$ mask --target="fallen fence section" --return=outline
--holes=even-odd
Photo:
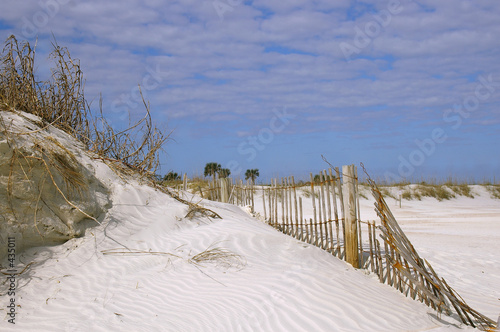
[[[492,320],[473,309],[449,286],[445,280],[437,275],[430,263],[420,257],[409,240],[401,229],[376,185],[370,178],[368,181],[372,189],[372,193],[375,199],[375,205],[376,211],[382,223],[378,228],[381,232],[380,236],[384,242],[386,263],[385,268],[385,278],[382,278],[384,272],[381,268],[378,272],[380,277],[390,285],[398,289],[407,296],[417,299],[438,311],[451,315],[451,306],[455,311],[463,323],[487,331],[496,328],[497,324]],[[370,251],[376,251],[377,260],[381,262],[382,258],[379,241],[375,239],[375,245]]]

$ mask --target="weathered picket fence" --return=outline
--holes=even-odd
[[[236,180],[229,178],[212,178],[207,183],[207,187],[201,188],[200,186],[190,187],[188,181],[187,176],[185,173],[183,179],[183,184],[180,184],[173,187],[177,194],[182,194],[182,191],[187,191],[189,187],[192,192],[200,195],[200,197],[205,199],[243,206],[251,205],[253,208],[254,204],[254,198],[255,188],[250,181]]]
[[[261,196],[264,210],[264,218],[270,225],[286,234],[319,247],[348,262],[357,268],[364,265],[361,242],[357,240],[363,236],[358,232],[359,214],[359,195],[357,195],[357,187],[355,166],[343,166],[342,174],[338,168],[321,171],[319,175],[319,182],[315,183],[311,173],[310,189],[304,191],[302,187],[299,193],[293,177],[274,180],[271,188],[264,188]],[[304,216],[302,195],[310,195],[312,207],[312,214],[308,218]],[[341,173],[346,180],[342,182]]]
[[[497,323],[468,306],[462,298],[447,283],[444,279],[439,277],[429,263],[420,257],[413,246],[399,226],[376,184],[368,177],[368,182],[375,201],[375,209],[381,221],[362,221],[360,217],[359,188],[357,169],[354,165],[342,166],[342,171],[337,167],[319,172],[319,181],[315,183],[311,173],[310,189],[296,186],[294,177],[273,179],[270,186],[255,186],[249,181],[226,179],[213,180],[208,189],[201,193],[205,198],[255,208],[255,199],[260,196],[262,203],[262,218],[271,226],[280,231],[297,239],[319,247],[357,268],[366,269],[376,274],[381,282],[394,287],[406,296],[424,303],[439,312],[451,315],[454,310],[463,323],[489,332],[497,327]],[[303,197],[311,197],[312,215],[303,215]]]

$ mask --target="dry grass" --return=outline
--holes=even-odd
[[[83,92],[84,82],[79,62],[73,59],[66,48],[62,48],[55,43],[50,57],[56,65],[52,70],[52,80],[41,82],[36,80],[35,63],[35,49],[27,42],[20,44],[14,36],[10,36],[6,41],[1,58],[0,79],[0,104],[3,110],[21,110],[35,115],[41,118],[44,122],[49,123],[71,134],[82,141],[88,136],[88,110]]]
[[[485,187],[490,194],[492,198],[499,199],[500,199],[500,185],[485,185]]]
[[[439,185],[421,184],[417,186],[416,190],[421,196],[428,197],[433,197],[437,199],[438,201],[447,200],[457,197],[444,186]]]
[[[402,189],[402,193],[401,197],[404,199],[409,200],[415,199],[420,200],[422,199],[422,196],[419,190],[412,190],[409,186],[407,187]]]
[[[207,217],[221,219],[223,218],[220,215],[213,211],[209,209],[203,207],[198,204],[201,202],[194,203],[186,200],[182,198],[176,193],[170,190],[166,187],[153,183],[154,187],[164,193],[167,194],[176,200],[188,206],[188,212],[185,218],[191,218],[197,215],[201,215]]]
[[[246,265],[246,261],[243,256],[237,254],[226,249],[219,247],[215,247],[216,244],[213,244],[204,251],[191,257],[188,262],[198,266],[203,266],[203,264],[214,264],[219,267],[228,268],[236,268],[241,269]]]
[[[76,158],[72,153],[56,140],[51,137],[47,137],[47,142],[36,142],[34,146],[36,150],[47,164],[51,173],[55,172],[57,174],[61,177],[68,191],[75,191],[81,194],[83,190],[87,189],[88,185],[85,181],[85,177],[77,168],[78,162]]]
[[[49,137],[43,142],[32,137],[33,147],[30,151],[25,151],[24,147],[17,147],[16,142],[12,135],[23,135],[27,133],[14,133],[9,130],[4,121],[2,116],[0,116],[0,130],[2,135],[7,141],[10,147],[12,153],[9,163],[9,172],[7,186],[7,199],[10,209],[10,213],[16,221],[20,222],[14,202],[14,187],[17,183],[26,181],[29,185],[25,188],[32,197],[33,195],[34,227],[41,236],[41,233],[37,225],[37,213],[40,205],[44,203],[44,198],[42,194],[46,185],[52,185],[66,203],[90,219],[100,224],[98,220],[81,209],[72,202],[70,195],[75,194],[79,196],[88,188],[85,178],[78,169],[78,162],[73,154],[53,138]]]
[[[189,206],[188,211],[185,217],[185,218],[190,219],[194,218],[195,217],[200,217],[200,216],[212,218],[221,219],[223,218],[220,215],[213,211],[209,209],[202,207],[197,204],[191,203]]]
[[[35,49],[27,42],[19,43],[15,37],[11,36],[6,41],[0,60],[0,110],[9,111],[19,110],[36,115],[42,119],[43,126],[50,124],[70,134],[85,144],[86,148],[95,153],[104,160],[119,162],[137,173],[150,178],[154,175],[159,166],[159,155],[170,134],[165,134],[152,123],[149,104],[143,98],[143,102],[146,112],[145,116],[136,123],[131,123],[127,129],[116,133],[103,116],[101,99],[99,114],[94,116],[85,98],[83,73],[78,60],[72,58],[68,50],[54,42],[50,58],[55,64],[52,70],[52,78],[46,81],[36,81]]]
[[[404,199],[409,200],[411,200],[413,198],[412,191],[408,189],[406,190],[404,190],[401,197]],[[420,200],[421,198],[422,197],[418,198]]]
[[[125,250],[124,248],[116,248],[112,249],[103,250],[100,252],[104,255],[109,255],[130,256],[141,256],[148,255],[165,256],[169,256],[177,258],[182,258],[181,256],[166,252],[149,251],[143,250],[133,249],[129,249]]]
[[[94,152],[105,160],[117,161],[121,163],[140,174],[152,180],[159,166],[159,154],[162,150],[164,143],[169,139],[170,133],[166,135],[153,124],[150,112],[150,105],[143,99],[146,112],[145,116],[135,124],[131,124],[127,129],[117,132],[107,123],[101,112],[101,116],[92,122],[92,128],[89,140],[89,149]]]
[[[468,184],[431,184],[424,182],[422,182],[415,187],[410,189],[410,186],[403,187],[402,198],[408,200],[416,199],[420,200],[424,197],[431,197],[435,198],[439,201],[448,200],[454,198],[458,196],[465,196],[470,198],[474,198],[473,192]]]
[[[417,185],[413,187],[407,184],[402,183],[393,185],[402,191],[401,196],[403,199],[410,200],[415,199],[420,200],[424,197],[432,197],[440,201],[447,200],[461,196],[465,196],[470,198],[474,198],[474,195],[470,186],[466,183],[455,183],[447,182],[439,184],[422,181]],[[380,190],[383,196],[388,197],[397,198],[387,189],[381,186]]]
[[[210,180],[206,178],[200,177],[196,177],[195,175],[188,183],[188,187],[191,191],[192,193],[196,193],[200,191],[200,189],[204,191],[209,188],[209,183],[213,180]]]
[[[464,183],[465,184],[451,185],[447,185],[454,193],[460,196],[465,196],[470,198],[474,198],[473,194],[469,185]]]
[[[388,188],[384,187],[380,187],[381,194],[385,197],[392,197],[390,198],[396,199],[396,198],[391,192]]]
[[[206,264],[213,264],[218,267],[227,268],[236,268],[241,269],[246,265],[246,261],[244,257],[224,248],[216,246],[218,243],[214,243],[205,250],[188,258],[187,257],[187,262],[198,267],[205,267]],[[183,259],[181,255],[168,252],[133,249],[115,248],[100,251],[104,255],[133,256],[165,256],[174,258]]]

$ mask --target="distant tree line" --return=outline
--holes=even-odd
[[[163,178],[163,181],[167,181],[171,182],[172,181],[176,181],[181,180],[181,177],[178,173],[171,171],[170,172],[166,174]]]
[[[221,178],[226,178],[230,176],[231,172],[229,168],[222,168],[221,164],[214,162],[210,162],[205,165],[204,172],[205,177],[211,176],[214,180],[216,177]],[[260,176],[259,169],[247,169],[245,173],[245,180],[250,180],[255,183],[256,178]],[[167,181],[169,182],[181,180],[181,175],[175,172],[171,171],[165,175],[162,179],[163,181]]]

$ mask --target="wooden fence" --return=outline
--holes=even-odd
[[[262,207],[262,218],[272,227],[292,237],[316,246],[349,263],[354,267],[366,269],[376,274],[381,282],[394,287],[406,296],[419,301],[438,311],[450,315],[455,311],[463,323],[489,332],[497,327],[497,323],[468,306],[462,298],[448,285],[444,279],[439,277],[429,263],[420,257],[396,221],[376,184],[368,176],[368,182],[375,201],[375,209],[380,219],[379,221],[362,221],[360,217],[359,188],[357,170],[354,165],[342,166],[342,171],[337,167],[319,172],[319,181],[315,182],[311,172],[309,189],[296,186],[294,177],[273,179],[270,186],[255,186],[251,183],[229,179],[221,179],[212,181],[208,189],[201,193],[205,198],[255,208],[255,198],[260,196]],[[310,196],[312,215],[304,216],[302,196]],[[260,191],[260,195],[255,194]]]
[[[357,268],[363,266],[362,247],[358,243],[359,204],[355,179],[355,168],[351,166],[344,166],[342,173],[338,168],[321,171],[319,175],[319,180],[316,184],[312,175],[309,189],[299,193],[293,177],[274,180],[272,186],[263,190],[261,197],[264,210],[264,218],[270,225],[286,234],[290,235],[305,242],[315,245],[350,263]],[[309,218],[304,218],[302,194],[311,197],[312,214]],[[343,181],[340,174],[352,174],[349,181]]]
[[[207,187],[201,188],[201,186],[195,187],[191,186],[190,190],[194,193],[200,194],[201,198],[216,201],[234,204],[234,205],[247,206],[247,205],[254,206],[254,197],[255,189],[250,181],[243,182],[243,180],[236,180],[229,178],[213,178],[206,183]],[[186,174],[184,174],[183,184],[172,186],[178,195],[182,195],[182,191],[187,191],[189,187]]]

